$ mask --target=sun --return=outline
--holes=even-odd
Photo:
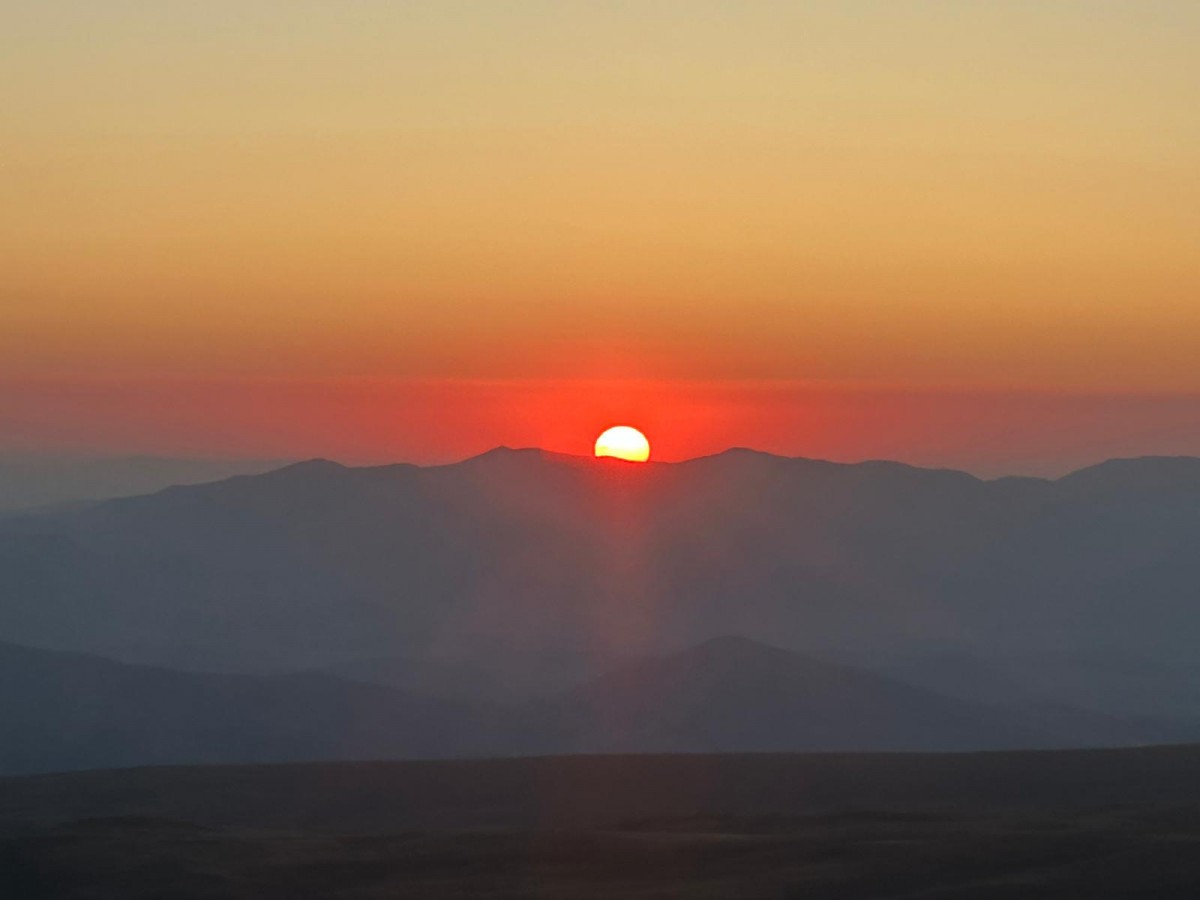
[[[612,427],[604,431],[595,441],[595,457],[611,457],[633,462],[645,462],[649,459],[650,447],[648,440],[640,431],[632,427],[623,425]]]

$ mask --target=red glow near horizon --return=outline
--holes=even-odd
[[[591,457],[595,436],[615,422],[634,422],[654,439],[654,460],[675,461],[744,446],[784,455],[847,460],[886,457],[922,465],[954,466],[988,474],[1056,474],[1109,457],[1154,454],[1194,454],[1200,450],[1200,396],[881,389],[786,383],[652,381],[394,381],[361,379],[320,381],[129,381],[84,379],[0,384],[0,452],[21,451],[290,459],[324,456],[350,463],[445,463],[499,446],[528,447]]]

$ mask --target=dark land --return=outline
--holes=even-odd
[[[502,760],[151,768],[0,779],[0,896],[71,898],[561,897],[566,898],[1195,898],[1200,879],[1200,746],[1113,750],[951,754],[820,754],[589,756]]]

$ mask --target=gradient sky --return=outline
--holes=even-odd
[[[1050,470],[1119,453],[1200,451],[1200,3],[1190,2],[516,2],[39,2],[0,3],[0,448],[441,460],[503,442],[586,452],[600,427],[622,419],[646,427],[660,457],[680,458],[738,443],[803,455],[882,456],[987,469]]]

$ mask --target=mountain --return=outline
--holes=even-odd
[[[1121,716],[1140,715],[1167,719],[1200,720],[1200,666],[1163,663],[1125,658],[1114,654],[1027,653],[1010,657],[983,657],[952,651],[915,652],[877,667],[881,674],[970,701],[1009,705],[1056,704]]]
[[[401,759],[624,751],[954,750],[1124,745],[1199,737],[1200,729],[1136,718],[1111,717],[1064,708],[1007,708],[960,700],[849,667],[822,662],[744,639],[722,638],[673,654],[624,665],[574,688],[545,687],[556,696],[502,705],[446,699],[318,674],[264,676],[187,672],[115,662],[92,656],[0,643],[0,715],[5,737],[0,743],[0,775],[77,769],[172,764]]]
[[[628,464],[501,448],[452,466],[348,468],[318,459],[267,473],[0,521],[0,639],[94,653],[134,662],[227,671],[272,672],[360,665],[369,660],[472,660],[489,672],[503,659],[568,653],[585,678],[622,656],[654,655],[725,634],[740,634],[821,658],[864,663],[934,643],[974,656],[1037,654],[1099,655],[1173,666],[1191,659],[1200,634],[1195,588],[1200,575],[1200,460],[1151,458],[1110,462],[1060,479],[978,479],[964,473],[877,462],[847,465],[739,450],[676,464]]]
[[[541,652],[526,651],[506,652],[501,648],[496,652],[486,654],[457,653],[386,657],[357,660],[330,667],[325,672],[340,678],[394,687],[416,693],[469,703],[482,702],[515,705],[558,694],[591,678],[622,661],[620,657],[610,659],[588,658],[563,647]]]
[[[4,731],[0,746],[0,774],[174,763],[282,762],[307,760],[441,757],[485,754],[496,749],[496,720],[483,711],[413,696],[399,691],[316,675],[270,677],[190,673],[118,663],[95,657],[0,644],[0,717]]]
[[[163,457],[72,457],[26,454],[2,454],[0,458],[0,511],[21,509],[144,494],[174,485],[215,481],[241,474],[257,474],[282,466],[284,461],[246,460],[199,460]]]
[[[611,752],[742,752],[1002,749],[1122,745],[1200,737],[1200,728],[1118,717],[1038,704],[1007,706],[973,703],[854,668],[806,658],[795,653],[742,638],[723,637],[684,651],[624,666],[551,701],[535,706],[531,722],[550,723],[559,730],[557,749],[564,751]]]

